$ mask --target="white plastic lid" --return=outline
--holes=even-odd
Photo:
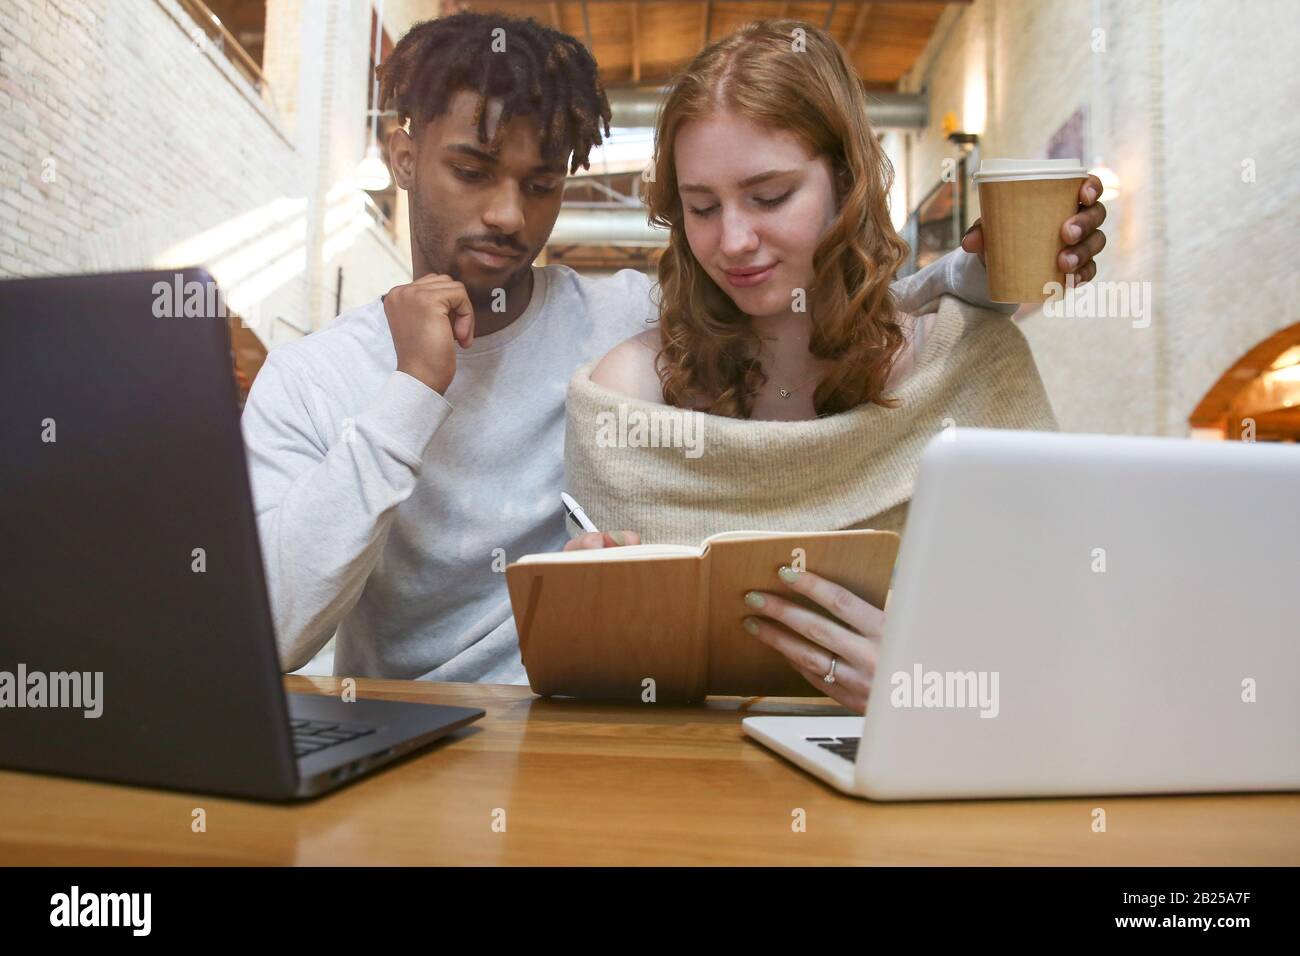
[[[1025,180],[1085,178],[1088,172],[1079,159],[1068,159],[983,159],[973,178],[974,182]]]

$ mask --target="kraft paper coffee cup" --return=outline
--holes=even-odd
[[[1078,159],[1034,160],[986,159],[973,177],[979,192],[990,300],[1009,303],[1045,301],[1052,297],[1050,283],[1065,284],[1064,273],[1058,268],[1057,259],[1064,246],[1060,231],[1066,220],[1077,211],[1079,190],[1088,173]]]

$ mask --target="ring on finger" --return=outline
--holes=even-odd
[[[831,684],[837,683],[835,673],[838,661],[838,657],[832,654],[828,672],[822,679],[824,683]]]

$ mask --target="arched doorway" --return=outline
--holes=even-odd
[[[1194,437],[1230,440],[1300,442],[1300,322],[1279,331],[1256,345],[1235,362],[1207,393],[1189,418]]]

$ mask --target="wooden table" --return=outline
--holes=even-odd
[[[825,700],[715,700],[699,708],[595,704],[534,698],[526,687],[360,680],[357,695],[481,707],[487,717],[411,759],[309,804],[279,806],[0,771],[0,863],[15,864],[939,864],[1204,865],[1300,863],[1300,794],[878,804],[842,796],[743,736],[739,720],[751,713],[844,713]],[[338,693],[337,679],[289,677],[288,690]],[[1106,809],[1107,832],[1092,832],[1092,809]],[[190,830],[195,807],[206,812],[206,833]],[[792,830],[795,809],[806,811],[806,832]]]

